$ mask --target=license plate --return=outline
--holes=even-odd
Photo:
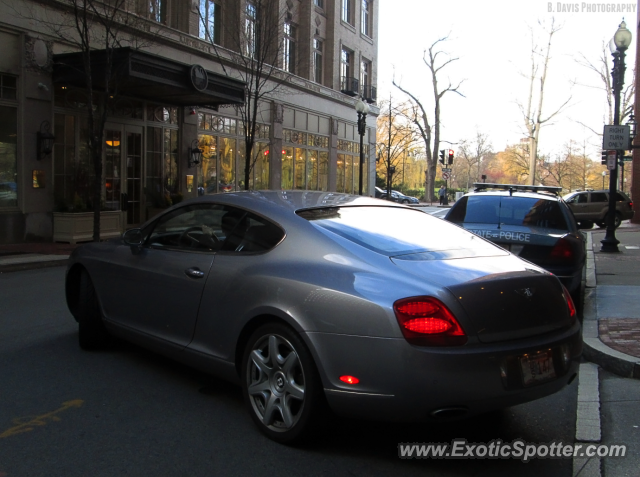
[[[520,357],[520,362],[523,375],[523,382],[524,386],[527,386],[547,381],[556,377],[551,351],[547,350],[533,354],[527,355]]]

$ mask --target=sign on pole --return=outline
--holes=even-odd
[[[603,149],[610,150],[624,150],[628,149],[629,145],[630,127],[625,125],[619,125],[617,126],[610,125],[604,126],[603,141]]]
[[[442,174],[442,178],[445,180],[448,180],[450,177],[450,172],[444,172],[443,170]]]
[[[607,167],[610,171],[615,169],[617,164],[616,165],[616,161],[617,151],[608,151],[607,154]]]

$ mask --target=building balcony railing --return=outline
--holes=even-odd
[[[359,93],[359,83],[358,79],[351,77],[344,77],[344,75],[341,79],[340,90],[341,92],[350,96],[357,96]]]
[[[374,86],[366,84],[362,86],[362,96],[364,100],[370,103],[372,103],[376,102],[377,98],[377,88]]]

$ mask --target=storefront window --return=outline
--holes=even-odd
[[[282,160],[282,190],[288,190],[293,189],[293,148],[289,147],[285,147],[283,151]]]
[[[12,107],[0,106],[0,207],[17,207],[17,202],[17,109]]]
[[[338,154],[337,159],[337,165],[336,188],[336,192],[345,192],[345,154]]]
[[[227,192],[236,190],[236,176],[235,163],[236,141],[235,139],[220,137],[218,139],[218,145],[220,161],[220,183],[219,187],[221,192]]]
[[[305,154],[305,149],[295,148],[295,189],[302,190],[306,189],[306,176],[305,165],[306,161]]]
[[[217,141],[215,136],[207,135],[199,135],[199,146],[202,151],[202,159],[198,176],[198,194],[200,195],[218,193],[217,180]]]
[[[318,190],[323,191],[328,191],[328,169],[329,171],[328,162],[328,152],[320,151],[319,154],[318,180]]]
[[[310,190],[318,190],[318,151],[314,150],[306,150],[307,156],[307,162],[306,166],[307,170],[307,188]]]

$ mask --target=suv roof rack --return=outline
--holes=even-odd
[[[540,193],[541,192],[552,194],[558,197],[562,191],[562,187],[552,186],[544,186],[509,184],[483,183],[473,183],[474,191],[477,192],[488,190],[500,190],[509,191],[510,195],[512,195],[513,191],[532,192]]]

